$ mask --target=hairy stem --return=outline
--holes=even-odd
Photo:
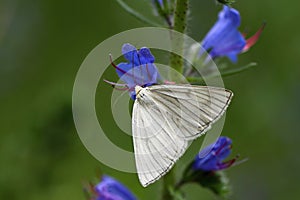
[[[170,56],[170,65],[175,71],[175,73],[172,69],[169,74],[172,81],[180,82],[180,74],[183,74],[183,58],[180,56],[183,55],[184,41],[183,35],[182,37],[176,38],[172,37],[172,42],[173,52],[175,49],[178,54],[171,53]],[[187,23],[187,19],[188,7],[189,0],[177,0],[176,2],[174,18],[174,23],[173,30],[177,31],[181,33],[185,33]],[[163,179],[163,189],[162,200],[170,200],[174,199],[174,198],[170,192],[169,188],[175,186],[175,169],[173,168],[170,172],[165,175]]]
[[[182,74],[183,72],[183,58],[179,55],[183,55],[184,41],[184,37],[180,37],[178,38],[173,39],[172,44],[172,48],[179,54],[171,53],[170,56],[170,67],[177,71],[175,72],[170,72],[170,75],[174,82],[175,81],[180,81],[180,79],[177,73]],[[180,32],[180,33],[184,33],[186,29],[187,21],[187,17],[189,0],[177,0],[176,3],[174,19],[174,30]]]

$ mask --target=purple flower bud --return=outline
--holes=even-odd
[[[136,200],[136,197],[130,192],[128,188],[127,188],[122,184],[116,180],[108,176],[103,176],[101,182],[94,186],[94,194],[96,196],[91,199],[94,200]]]
[[[235,162],[236,158],[226,162],[222,161],[227,158],[230,155],[231,151],[231,146],[232,142],[230,138],[226,137],[220,137],[215,143],[210,145],[205,148],[196,156],[193,165],[193,169],[195,170],[210,171],[215,171],[224,169],[229,167]]]

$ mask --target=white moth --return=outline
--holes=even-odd
[[[132,125],[133,138],[136,166],[139,179],[141,183],[144,187],[154,182],[166,174],[172,167],[175,163],[184,153],[188,147],[189,142],[202,135],[209,130],[212,124],[222,116],[229,104],[233,95],[231,91],[221,88],[205,86],[185,85],[155,85],[146,87],[135,86],[136,98],[133,108]]]

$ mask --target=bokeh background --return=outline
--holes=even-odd
[[[158,199],[159,183],[144,189],[139,185],[136,175],[116,171],[105,166],[91,156],[82,144],[76,132],[72,117],[71,102],[72,88],[76,73],[87,54],[102,41],[111,36],[125,30],[146,26],[121,9],[115,1],[90,0],[86,1],[26,0],[0,0],[0,104],[1,115],[0,138],[0,199],[21,200],[84,199],[82,185],[90,180],[96,181],[102,172],[115,177],[125,184],[141,199]],[[267,21],[267,27],[258,43],[248,52],[240,56],[237,66],[257,61],[258,66],[240,74],[224,79],[226,87],[234,91],[235,96],[227,115],[223,134],[231,137],[234,141],[233,155],[238,153],[243,157],[248,157],[249,161],[227,171],[234,191],[234,199],[259,199],[264,200],[299,199],[300,161],[299,157],[300,77],[299,54],[300,50],[299,1],[294,0],[286,1],[260,0],[245,1],[239,0],[233,6],[240,11],[242,18],[241,30],[248,30],[250,35],[259,28],[263,21]],[[221,6],[216,6],[215,0],[191,0],[191,10],[188,34],[199,42],[214,23]],[[110,105],[110,98],[102,98],[112,92],[111,87],[100,85],[96,100],[97,109],[100,115],[108,116],[106,120],[101,122],[111,133],[111,139],[120,146],[131,149],[131,138],[123,134],[114,123],[109,110],[106,105]],[[195,185],[189,185],[184,188],[189,199],[216,199],[212,193]],[[112,68],[104,74],[112,80],[118,80]],[[142,12],[149,12],[149,8],[139,3],[133,3]],[[117,139],[124,136],[124,140]]]

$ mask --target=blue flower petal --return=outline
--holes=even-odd
[[[222,165],[222,161],[228,157],[230,155],[231,151],[231,146],[232,142],[230,138],[226,137],[220,137],[215,143],[208,146],[201,151],[196,157],[193,164],[193,168],[196,170],[211,171],[219,170]]]
[[[220,162],[227,158],[230,155],[231,151],[231,147],[232,141],[227,137],[220,137],[214,148],[216,155],[217,158]]]
[[[193,168],[199,170],[199,169],[205,171],[210,171],[215,169],[215,168],[218,164],[218,160],[214,158],[212,151],[209,155],[203,158],[199,158],[199,156],[197,156],[194,163]]]
[[[95,186],[95,191],[96,191],[98,195],[97,200],[136,200],[135,196],[128,190],[125,186],[114,179],[108,176],[104,176],[103,175],[102,180],[99,184]]]
[[[236,63],[238,59],[238,58],[236,54],[229,54],[227,55],[230,60],[234,63]]]
[[[126,63],[120,63],[120,64],[116,66],[118,67],[116,71],[118,75],[122,81],[126,82],[129,88],[133,88],[137,85],[142,86],[154,84],[157,82],[158,72],[158,71],[155,65],[150,63],[138,66],[132,67],[132,64]]]
[[[141,64],[152,63],[156,60],[155,59],[154,56],[153,56],[148,48],[144,47],[140,49],[139,52],[141,63]]]
[[[217,57],[228,56],[231,61],[236,62],[237,60],[237,54],[241,53],[246,44],[245,38],[243,36],[238,30],[238,28],[240,25],[240,16],[238,11],[234,9],[227,6],[224,6],[223,10],[219,14],[219,19],[205,37],[202,43],[203,48],[206,49],[213,58]]]
[[[116,71],[121,80],[125,82],[128,86],[130,89],[130,87],[134,87],[136,85],[135,82],[134,76],[137,74],[133,72],[137,70],[133,70],[132,71],[133,67],[131,63],[121,63],[117,65],[118,69],[117,67]]]
[[[127,43],[122,46],[122,53],[125,59],[129,61],[129,63],[135,63],[133,64],[138,65],[138,58],[137,54],[138,52],[134,46],[128,43]]]

